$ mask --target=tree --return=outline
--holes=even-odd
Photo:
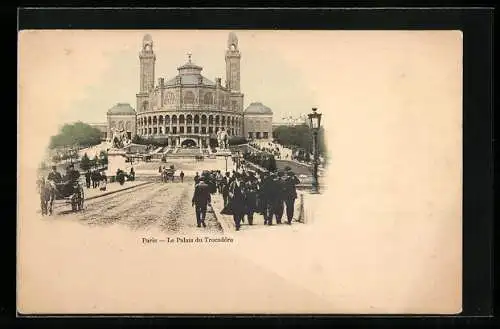
[[[307,125],[303,124],[304,125],[292,126],[279,126],[274,129],[273,134],[275,139],[278,143],[287,147],[293,148],[293,146],[306,150],[306,153],[313,153],[313,139],[312,134],[310,129]],[[321,126],[318,135],[319,150],[320,154],[326,154],[326,147],[324,137],[324,130]]]
[[[51,137],[50,144],[50,148],[55,148],[68,146],[73,145],[81,147],[87,147],[99,144],[101,141],[101,133],[98,128],[94,128],[87,124],[82,122],[75,122],[77,123],[63,125],[58,134]]]
[[[91,167],[91,162],[86,152],[82,157],[81,160],[80,165],[80,169],[84,171],[86,171],[90,169]]]

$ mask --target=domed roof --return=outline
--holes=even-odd
[[[271,109],[268,107],[259,102],[253,102],[246,108],[244,112],[246,113],[253,114],[271,114],[273,113]]]
[[[112,114],[119,115],[117,114],[130,115],[135,115],[135,111],[131,106],[129,103],[117,103],[117,104],[107,111],[107,115]]]

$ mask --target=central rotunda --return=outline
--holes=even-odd
[[[203,68],[193,63],[191,59],[191,54],[188,54],[188,61],[183,65],[177,68],[178,74],[172,79],[159,78],[155,86],[155,65],[156,57],[153,47],[153,38],[149,35],[144,36],[139,56],[140,62],[140,89],[137,95],[136,134],[143,138],[161,140],[168,146],[186,146],[207,147],[216,140],[217,132],[223,130],[230,136],[244,136],[243,105],[244,96],[240,89],[240,62],[241,56],[238,46],[238,39],[234,33],[229,33],[227,48],[225,56],[226,66],[226,76],[225,85],[221,84],[221,78],[215,78],[215,82],[201,75]]]

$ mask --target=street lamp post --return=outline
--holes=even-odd
[[[319,155],[318,134],[320,126],[321,118],[321,114],[317,112],[317,108],[312,108],[312,113],[308,114],[309,124],[312,131],[313,137],[313,178],[311,192],[315,194],[319,192],[318,171]]]

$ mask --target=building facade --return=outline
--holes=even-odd
[[[272,110],[268,107],[259,102],[254,102],[247,107],[244,112],[244,136],[249,139],[272,139],[272,122],[273,114]]]
[[[218,130],[225,130],[229,136],[243,136],[243,104],[244,96],[240,89],[240,64],[241,56],[238,46],[238,39],[232,32],[229,36],[225,58],[226,62],[226,80],[223,86],[220,78],[215,78],[215,82],[201,75],[203,68],[193,63],[190,54],[187,63],[177,68],[178,74],[171,79],[159,78],[155,87],[155,57],[152,36],[146,35],[143,40],[142,49],[139,56],[140,62],[140,90],[137,96],[137,135],[144,138],[160,138],[165,141],[166,145],[175,146],[185,145],[208,147],[210,138],[215,139]]]
[[[109,141],[113,136],[113,131],[125,131],[129,139],[132,139],[136,133],[136,113],[129,103],[118,103],[107,111],[107,136]]]
[[[111,140],[113,129],[124,129],[130,138],[137,136],[147,139],[157,139],[169,146],[193,146],[208,147],[211,140],[215,142],[218,130],[224,130],[230,136],[237,136],[264,139],[272,139],[272,110],[260,103],[253,103],[243,111],[244,95],[241,90],[241,80],[240,71],[241,55],[236,34],[231,32],[228,37],[225,55],[226,71],[226,79],[223,86],[220,76],[212,81],[202,75],[203,68],[193,63],[189,53],[187,62],[177,68],[178,74],[170,80],[160,76],[155,84],[155,72],[156,56],[152,37],[148,34],[144,36],[139,56],[140,69],[139,84],[139,91],[136,95],[136,110],[128,103],[119,103],[107,111],[107,138]]]

